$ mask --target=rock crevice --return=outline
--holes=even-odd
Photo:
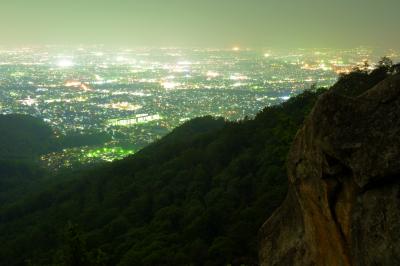
[[[331,90],[322,95],[296,137],[288,157],[289,192],[283,204],[269,219],[260,230],[260,261],[262,265],[400,265],[400,113],[400,75],[395,75],[387,78],[358,97],[348,97]]]

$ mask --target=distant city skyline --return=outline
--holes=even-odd
[[[101,44],[117,46],[162,46],[235,47],[251,48],[268,47],[274,48],[315,47],[343,48],[365,45],[374,47],[400,49],[400,36],[397,29],[400,19],[397,13],[400,8],[400,0],[383,0],[379,1],[367,0],[338,0],[334,1],[320,0],[300,0],[296,1],[280,0],[196,0],[137,0],[133,1],[115,0],[68,0],[28,0],[4,0],[0,5],[0,30],[2,34],[0,46],[17,46],[55,44],[60,45],[80,45]]]

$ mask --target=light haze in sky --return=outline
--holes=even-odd
[[[100,44],[134,46],[185,46],[208,47],[228,47],[236,45],[244,47],[307,48],[316,47],[342,48],[363,45],[396,49],[400,47],[400,36],[398,28],[400,24],[400,0],[247,0],[0,0],[0,45],[26,45],[59,44],[71,45],[86,44]]]

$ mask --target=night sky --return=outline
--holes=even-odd
[[[400,36],[398,28],[400,24],[400,0],[247,0],[0,0],[0,45],[25,45],[58,44],[74,45],[81,44],[97,44],[139,46],[179,46],[222,47],[239,46],[243,47],[302,48],[320,47],[341,48],[363,45],[388,48],[400,48]]]

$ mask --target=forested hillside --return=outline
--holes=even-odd
[[[50,126],[42,120],[28,115],[20,114],[12,114],[10,115],[0,115],[0,206],[18,199],[25,196],[28,192],[37,191],[45,184],[50,182],[51,177],[47,170],[41,164],[39,159],[40,155],[70,147],[76,147],[88,145],[98,145],[102,144],[108,140],[109,136],[103,133],[93,134],[78,134],[70,133],[66,135],[56,134]]]
[[[256,232],[261,224],[282,200],[286,192],[285,158],[294,135],[321,92],[305,92],[282,105],[267,108],[258,114],[255,119],[238,122],[227,122],[209,117],[195,119],[178,128],[161,140],[129,158],[115,163],[76,174],[74,180],[47,188],[39,194],[30,195],[20,203],[0,209],[0,233],[3,237],[0,250],[0,264],[17,265],[29,260],[40,265],[69,262],[74,252],[88,253],[81,257],[81,264],[94,263],[99,248],[106,264],[135,265],[172,265],[192,263],[198,265],[206,264],[215,265],[235,263],[257,264],[257,249]],[[64,234],[69,220],[80,233],[79,237],[87,243],[76,250],[66,246],[68,239]]]
[[[36,156],[44,153],[54,148],[55,142],[55,138],[51,128],[44,122],[40,119],[25,115],[0,115],[0,158],[23,158]]]
[[[13,204],[9,204],[0,208],[0,265],[129,265],[257,265],[257,232],[261,225],[282,201],[286,194],[287,188],[285,160],[295,134],[323,90],[305,92],[280,105],[265,108],[254,119],[237,122],[230,122],[210,117],[197,118],[184,124],[162,139],[129,158],[83,171],[74,171],[73,178],[60,176],[58,184],[43,187],[40,192],[32,192]],[[343,77],[331,90],[344,95],[351,93],[350,86],[357,85],[359,94],[379,82],[387,75],[387,71],[375,71],[370,74],[360,71]]]

